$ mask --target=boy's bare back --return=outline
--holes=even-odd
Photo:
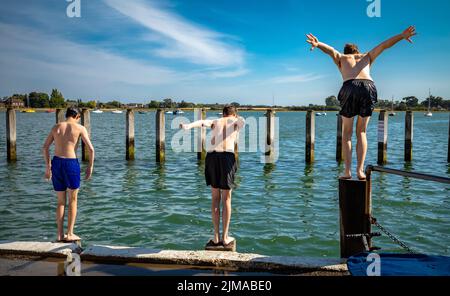
[[[230,117],[223,117],[212,121],[211,127],[213,130],[211,140],[212,149],[219,151],[234,151],[234,146],[238,138],[239,131],[243,126],[245,122],[244,118]]]
[[[87,137],[87,131],[85,127],[79,124],[75,123],[62,122],[55,125],[52,130],[52,133],[55,145],[55,156],[66,158],[76,158],[76,147],[78,140],[81,136],[82,138]]]
[[[364,79],[373,80],[370,74],[370,58],[369,54],[343,54],[339,56],[339,64],[338,66],[341,73],[344,81],[352,79]]]

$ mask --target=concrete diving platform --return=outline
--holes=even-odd
[[[348,275],[345,259],[335,258],[318,258],[287,256],[269,256],[247,253],[195,250],[161,250],[137,247],[93,245],[82,250],[75,244],[68,244],[41,242],[0,242],[0,254],[19,255],[36,255],[60,257],[65,256],[73,252],[80,254],[81,260],[85,261],[115,264],[140,263],[195,266],[217,268],[225,268],[240,271],[264,272],[275,273],[304,274]]]
[[[32,256],[53,257],[66,258],[69,254],[76,253],[80,254],[83,250],[75,243],[63,243],[41,242],[14,241],[0,241],[0,255],[28,255]]]

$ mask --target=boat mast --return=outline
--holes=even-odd
[[[428,106],[428,112],[430,112],[430,108],[431,96],[431,90],[429,87],[429,91]]]

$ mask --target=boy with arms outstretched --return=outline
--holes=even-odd
[[[343,150],[345,161],[345,174],[340,178],[351,179],[351,171],[352,145],[351,141],[354,117],[358,116],[356,127],[357,141],[356,149],[357,151],[357,177],[361,180],[365,180],[364,165],[367,149],[366,129],[377,99],[377,90],[370,74],[370,70],[376,58],[385,50],[393,46],[404,39],[411,43],[411,39],[416,33],[415,28],[412,25],[401,33],[383,42],[367,53],[360,53],[358,47],[354,44],[346,44],[343,55],[330,46],[319,41],[318,38],[311,34],[307,34],[307,41],[311,46],[311,50],[317,47],[331,57],[341,72],[344,82],[338,96],[341,107],[340,115],[342,116],[343,126]]]
[[[234,106],[225,106],[223,109],[223,117],[215,120],[202,120],[196,121],[190,124],[181,124],[180,127],[186,130],[193,128],[210,127],[212,130],[210,145],[207,145],[207,153],[205,161],[205,177],[207,185],[211,185],[212,203],[212,220],[214,228],[214,238],[208,242],[207,247],[217,247],[222,246],[226,250],[232,250],[235,243],[234,238],[228,235],[231,216],[231,198],[232,190],[236,187],[234,181],[235,174],[237,170],[237,166],[234,151],[235,144],[238,139],[240,129],[244,126],[245,121],[242,117],[238,117]],[[222,236],[221,238],[219,228],[220,214],[220,202],[221,198],[223,203],[222,222]]]

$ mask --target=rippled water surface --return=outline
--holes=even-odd
[[[197,164],[196,153],[176,153],[170,149],[170,141],[176,130],[170,130],[172,115],[166,115],[166,163],[162,166],[155,164],[155,113],[136,114],[136,161],[125,161],[125,114],[91,114],[92,138],[97,152],[93,180],[82,183],[79,200],[79,211],[75,232],[83,238],[83,245],[98,244],[137,246],[170,249],[202,249],[212,233],[210,217],[210,191],[205,185],[202,164]],[[274,255],[322,256],[339,257],[339,227],[337,177],[344,168],[335,162],[336,118],[334,112],[325,117],[316,117],[316,162],[310,166],[304,164],[305,128],[305,112],[279,112],[280,146],[279,161],[274,165],[265,165],[260,162],[261,152],[241,152],[239,171],[237,177],[238,188],[233,194],[232,235],[238,239],[238,251]],[[5,124],[5,112],[0,112],[0,240],[54,240],[56,230],[54,215],[56,199],[50,183],[43,181],[44,163],[41,154],[41,147],[47,133],[55,121],[55,114],[39,113],[29,114],[17,113],[17,151],[19,160],[15,163],[6,163]],[[373,173],[373,215],[387,228],[413,248],[421,252],[449,255],[450,189],[448,185],[382,174]],[[415,112],[413,163],[407,164],[403,162],[404,112],[389,118],[388,157],[390,167],[450,177],[447,155],[449,113],[435,113],[431,119]],[[368,131],[369,142],[367,164],[375,164],[377,152],[376,113]],[[399,247],[391,243],[387,237],[375,238],[375,244],[387,251],[400,251]],[[242,112],[244,118],[264,116],[262,112]],[[192,113],[187,112],[186,117],[193,119]]]

